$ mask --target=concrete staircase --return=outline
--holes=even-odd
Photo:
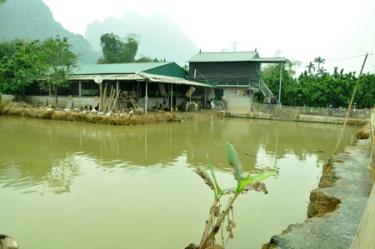
[[[265,99],[270,101],[274,95],[267,85],[265,84],[263,80],[260,80],[259,86],[259,90],[261,91],[265,98]]]

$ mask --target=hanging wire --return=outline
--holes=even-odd
[[[356,55],[343,57],[336,58],[326,59],[325,63],[331,63],[335,62],[344,61],[348,60],[355,59],[363,57],[367,55],[374,55],[369,53],[367,54]]]

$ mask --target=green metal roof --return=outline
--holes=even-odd
[[[76,68],[73,73],[73,75],[82,75],[103,74],[130,74],[139,72],[143,72],[170,64],[176,64],[173,62],[163,63],[155,62],[151,62],[149,63],[132,63],[110,64],[99,64],[85,65],[81,65]]]
[[[252,51],[249,51],[245,52],[201,52],[197,54],[192,58],[191,57],[190,62],[230,62],[251,61],[260,57],[259,56],[258,52]]]

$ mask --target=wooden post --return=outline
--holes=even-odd
[[[206,92],[207,88],[205,86],[204,91],[205,89],[204,98],[204,106],[203,104],[205,110],[206,108],[207,110],[206,102],[207,104],[207,99]]]
[[[148,82],[146,79],[145,84],[145,108],[144,113],[147,114],[148,102]]]
[[[98,111],[100,112],[102,109],[102,105],[103,91],[102,84],[99,84],[99,93],[100,91],[99,96],[99,104]]]
[[[175,110],[177,110],[177,100],[178,96],[177,91],[177,83],[175,86]]]
[[[119,87],[119,81],[116,81],[116,94],[118,95],[120,90]]]
[[[78,93],[80,100],[82,96],[82,85],[80,80],[78,83]]]
[[[170,110],[172,113],[173,109],[173,86],[174,85],[170,84],[170,96],[171,94],[170,99]]]
[[[281,61],[280,66],[280,71],[279,86],[279,94],[278,99],[279,105],[281,108],[281,93],[282,81],[282,77],[283,65]]]

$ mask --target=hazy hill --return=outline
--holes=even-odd
[[[80,55],[80,62],[85,63],[95,63],[98,57],[100,57],[100,53],[94,51],[84,37],[80,35],[74,34],[64,29],[59,23],[55,21],[49,8],[40,0],[7,0],[4,4],[0,5],[0,41],[11,40],[16,38],[31,39],[44,39],[50,37],[54,37],[59,34],[62,37],[67,37],[72,46],[73,51]]]
[[[130,33],[139,35],[140,42],[137,57],[144,56],[155,57],[169,61],[175,61],[182,65],[196,53],[198,52],[198,48],[171,19],[161,14],[154,14],[145,18],[135,13],[128,13],[121,18],[108,18],[101,22],[96,21],[88,25],[85,35],[87,40],[89,41],[95,50],[100,51],[100,37],[102,34],[111,32],[121,37],[125,37]]]

